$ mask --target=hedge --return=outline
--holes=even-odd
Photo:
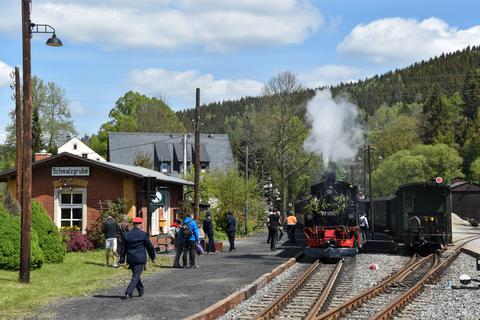
[[[21,232],[20,218],[14,216],[7,212],[3,205],[1,203],[0,206],[0,269],[11,270],[19,270],[20,266],[20,244]],[[42,251],[39,246],[36,232],[32,228],[31,237],[31,269],[41,268],[44,259]]]
[[[39,245],[42,250],[44,257],[44,262],[53,263],[61,263],[64,259],[66,251],[66,245],[58,229],[52,221],[43,206],[36,201],[32,201],[32,229],[36,231],[39,239]]]

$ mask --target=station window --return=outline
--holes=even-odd
[[[162,162],[161,165],[161,172],[164,173],[169,173],[170,171],[170,163],[168,162]]]
[[[84,193],[76,193],[74,192],[70,193],[66,192],[62,192],[60,198],[59,204],[61,215],[60,220],[60,224],[62,227],[67,226],[76,226],[82,229],[83,215]]]

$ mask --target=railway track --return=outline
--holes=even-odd
[[[402,309],[422,291],[425,284],[430,281],[434,281],[440,274],[458,255],[462,247],[466,244],[479,238],[479,237],[475,237],[466,240],[453,251],[449,250],[450,251],[447,257],[441,261],[438,255],[433,255],[423,258],[413,258],[406,266],[371,289],[353,298],[339,306],[322,313],[315,316],[316,319],[389,319]]]
[[[244,313],[239,319],[303,319],[307,318],[313,314],[312,310],[319,310],[328,296],[343,266],[343,259],[336,264],[324,264],[317,261],[309,265],[307,269],[280,294],[274,298],[268,297],[264,297],[261,302],[251,306],[250,310]]]

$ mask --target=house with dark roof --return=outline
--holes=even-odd
[[[109,135],[109,161],[127,165],[134,165],[136,157],[140,157],[150,159],[153,164],[154,170],[173,176],[181,176],[185,170],[188,172],[193,169],[195,157],[195,141],[193,134],[138,133],[122,132],[111,132]],[[200,134],[200,166],[202,171],[215,170],[225,170],[235,165],[229,139],[227,134]]]
[[[128,205],[128,212],[124,212],[131,218],[138,217],[144,218],[143,228],[153,236],[167,232],[169,227],[175,220],[180,204],[183,199],[184,186],[193,186],[192,182],[180,178],[167,175],[160,172],[140,167],[103,161],[99,161],[68,153],[61,153],[32,163],[32,199],[37,201],[44,206],[53,222],[59,227],[78,227],[83,233],[92,227],[101,216],[102,206],[107,201],[114,201],[118,199],[124,199]],[[16,191],[16,168],[0,172],[0,182],[7,183],[8,190],[14,195]]]

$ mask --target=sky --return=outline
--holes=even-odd
[[[32,0],[31,19],[33,23],[52,25],[64,46],[60,48],[46,47],[47,34],[34,34],[32,40],[32,73],[47,82],[52,81],[65,90],[74,123],[80,135],[96,133],[102,124],[108,120],[108,113],[115,105],[115,101],[130,90],[165,99],[173,110],[192,108],[195,103],[195,88],[201,88],[201,102],[205,103],[260,95],[263,84],[278,73],[288,70],[294,72],[303,85],[312,88],[365,78],[399,68],[445,53],[460,50],[469,45],[480,45],[480,2],[471,0],[427,0],[417,1],[395,0],[107,0]],[[5,140],[5,128],[10,120],[8,114],[13,108],[10,73],[16,65],[21,66],[22,57],[20,0],[0,0],[0,142]]]

